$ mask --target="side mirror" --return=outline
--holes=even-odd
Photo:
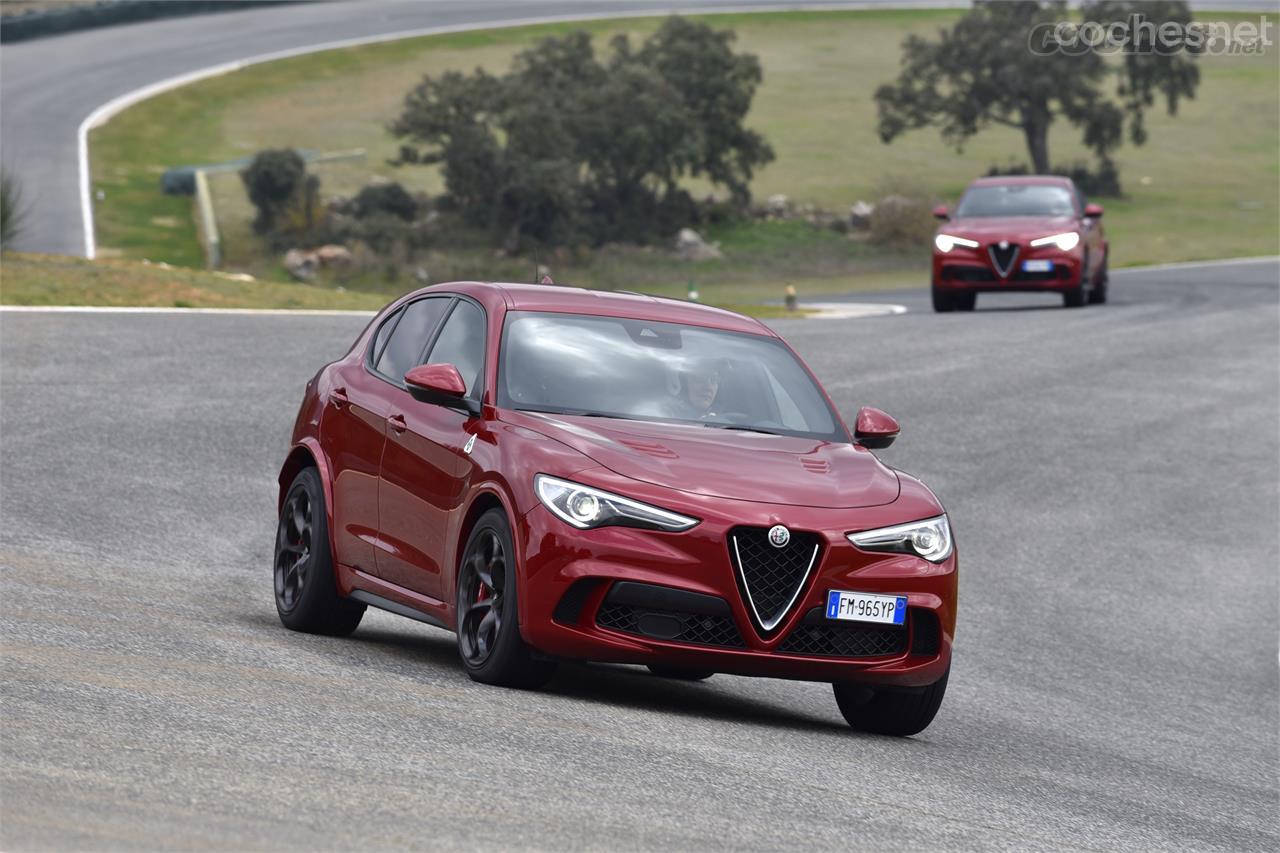
[[[479,406],[475,401],[465,398],[466,386],[457,368],[453,364],[441,363],[415,366],[406,373],[404,379],[409,392],[414,399],[421,402],[464,411],[470,414],[478,414]]]
[[[1090,203],[1085,206],[1084,211],[1084,216],[1087,218],[1101,218],[1103,215],[1103,209],[1102,205]]]
[[[933,216],[937,219],[945,221],[950,218],[948,209],[946,205],[938,205],[933,208]]]
[[[883,449],[889,447],[899,435],[900,425],[893,417],[878,409],[870,407],[864,407],[859,410],[856,421],[854,435],[855,443],[870,449]]]

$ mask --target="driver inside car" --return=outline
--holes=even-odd
[[[715,364],[708,359],[691,362],[681,376],[680,417],[692,419],[702,419],[715,414],[712,408],[716,401],[720,385],[720,374]]]

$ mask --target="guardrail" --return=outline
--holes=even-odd
[[[104,0],[96,4],[44,9],[18,14],[6,14],[0,18],[0,42],[13,42],[87,29],[172,17],[250,9],[268,5],[281,4],[290,0],[181,0]]]

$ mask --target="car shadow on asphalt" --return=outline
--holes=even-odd
[[[837,716],[825,717],[808,714],[795,708],[742,695],[740,687],[755,680],[720,674],[699,683],[655,676],[642,668],[623,665],[564,661],[554,676],[538,693],[607,706],[622,706],[684,717],[845,736],[854,734]],[[406,622],[403,628],[361,625],[352,635],[310,650],[331,655],[364,670],[374,669],[402,677],[423,666],[431,668],[433,675],[466,679],[452,632]],[[244,614],[242,621],[247,625],[275,631],[283,630],[273,616]],[[342,653],[344,645],[360,649],[359,654]],[[477,684],[475,689],[491,689]]]
[[[593,703],[612,705],[622,705],[669,714],[728,722],[784,728],[789,730],[848,734],[850,729],[841,721],[806,714],[793,708],[725,692],[724,685],[733,678],[737,686],[751,681],[726,675],[714,675],[708,681],[692,682],[655,676],[643,669],[619,665],[569,662],[562,664],[544,692]]]

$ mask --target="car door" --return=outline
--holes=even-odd
[[[324,386],[319,389],[326,399],[319,427],[319,440],[329,463],[334,504],[332,508],[335,558],[338,562],[369,573],[376,573],[375,544],[378,527],[377,498],[378,478],[385,437],[388,400],[379,382],[370,375],[365,365],[374,365],[383,352],[391,334],[403,318],[404,311],[403,307],[384,319],[375,334],[368,350],[359,360],[339,362],[330,368]]]
[[[379,548],[377,554],[379,576],[386,580],[439,601],[447,588],[444,578],[445,537],[451,514],[459,510],[465,493],[468,468],[464,461],[469,435],[464,429],[471,416],[455,410],[414,400],[406,390],[400,390],[387,419],[387,440],[383,455],[379,485]],[[456,366],[467,388],[466,397],[479,401],[482,390],[485,344],[485,314],[478,304],[459,296],[422,363],[448,363]]]

